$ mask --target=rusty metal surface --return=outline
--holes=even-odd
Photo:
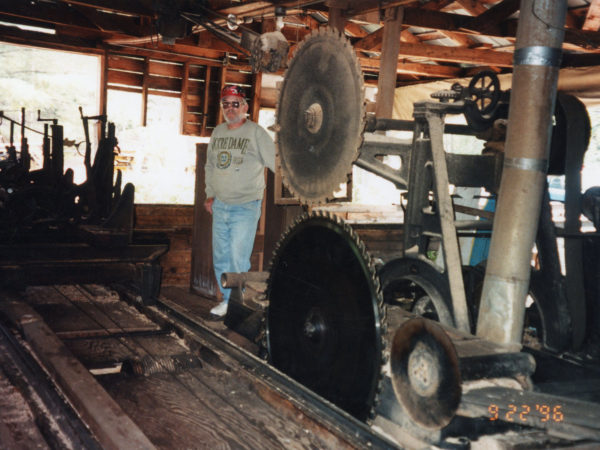
[[[408,321],[396,330],[392,341],[390,358],[392,383],[396,396],[413,420],[425,428],[439,429],[450,423],[459,405],[461,397],[461,377],[458,356],[450,339],[438,324],[421,318],[415,318]]]

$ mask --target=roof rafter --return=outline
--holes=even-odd
[[[458,4],[469,13],[473,16],[478,16],[486,12],[488,9],[484,6],[477,0],[454,0]]]
[[[470,49],[459,47],[448,47],[436,45],[401,43],[400,50],[400,55],[407,57],[424,58],[436,61],[459,62],[476,65],[493,65],[501,67],[512,67],[512,53],[485,49]]]
[[[155,14],[152,8],[152,0],[128,0],[124,2],[120,0],[89,0],[85,1],[77,0],[60,0],[64,3],[71,5],[76,5],[88,8],[90,8],[137,16],[145,16],[149,18],[154,17]]]
[[[520,0],[505,0],[493,6],[483,13],[474,18],[470,26],[471,29],[483,33],[496,27],[503,21],[519,10],[520,4]]]
[[[455,67],[432,64],[410,63],[399,61],[397,68],[397,74],[412,74],[421,76],[425,76],[433,78],[449,78],[458,77],[461,73],[462,69]],[[359,56],[359,61],[363,70],[370,71],[379,72],[381,61],[379,58],[367,58]]]
[[[592,0],[589,6],[585,20],[585,21],[582,27],[583,30],[592,31],[596,31],[600,30],[600,0]]]

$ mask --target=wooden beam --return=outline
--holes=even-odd
[[[211,65],[206,67],[205,83],[203,92],[202,107],[203,116],[202,118],[201,135],[203,136],[207,135],[207,131],[208,119],[210,104],[209,106],[210,92],[210,84],[212,76],[212,69]],[[216,113],[219,114],[219,111]]]
[[[142,22],[136,17],[126,16],[116,13],[101,11],[76,5],[74,5],[70,8],[77,11],[83,16],[87,18],[94,26],[102,31],[110,33],[115,32],[140,37],[154,32],[149,20]]]
[[[459,77],[462,73],[463,69],[457,67],[434,64],[408,63],[399,61],[397,67],[397,74],[409,74],[435,78],[452,78]],[[362,70],[368,72],[379,72],[381,65],[381,60],[377,58],[367,58],[359,56],[359,60]]]
[[[457,31],[464,28],[471,29],[471,24],[474,19],[473,17],[436,11],[416,8],[405,8],[404,21],[404,25],[413,26],[442,30]]]
[[[8,317],[19,328],[22,335],[39,359],[53,381],[64,394],[78,415],[89,428],[97,440],[100,447],[109,449],[134,448],[155,449],[154,445],[131,419],[121,408],[114,399],[110,397],[100,384],[52,331],[38,314],[29,306],[14,300],[13,296],[3,291],[1,308],[4,316]]]
[[[457,62],[478,65],[494,65],[502,67],[512,67],[512,53],[491,50],[469,49],[458,47],[451,47],[423,44],[417,44],[401,43],[400,48],[400,55],[407,57],[422,58],[437,61],[441,61],[457,63]]]
[[[227,83],[227,73],[228,69],[226,65],[224,65],[221,70],[219,74],[219,84],[217,101],[221,100],[220,99],[220,93]],[[223,118],[220,107],[217,111],[217,118],[216,125],[218,125],[222,123],[224,119]]]
[[[401,42],[420,44],[421,40],[416,36],[409,31],[404,29],[401,33]]]
[[[438,11],[450,5],[455,3],[455,0],[437,0],[439,1],[425,3],[422,7],[424,9],[430,10],[434,10]]]
[[[345,29],[346,19],[343,11],[341,8],[333,7],[329,7],[329,13],[328,22],[330,27],[337,30],[343,34]]]
[[[82,13],[78,8],[74,8],[62,3],[52,4],[54,3],[36,2],[34,6],[31,2],[17,2],[10,0],[0,0],[0,10],[5,15],[14,17],[17,23],[21,19],[37,21],[41,27],[51,24],[61,26],[100,31],[100,27]],[[114,14],[105,14],[106,18],[101,18],[103,13],[97,12],[93,15],[102,25],[107,30],[111,32],[120,32],[125,28],[128,34],[141,36],[150,32],[149,24],[144,24],[140,23],[139,19],[133,17],[121,16]]]
[[[88,40],[74,37],[64,37],[53,35],[28,31],[21,30],[15,27],[4,26],[0,25],[0,40],[6,42],[23,45],[40,47],[58,50],[83,52],[96,54],[100,54],[103,52],[96,47],[96,43]]]
[[[353,15],[359,12],[362,13],[381,10],[384,7],[380,1],[379,7],[375,7],[374,2],[370,0],[328,0],[327,2],[329,6],[335,5],[346,10],[348,13]],[[385,3],[384,9],[418,5],[418,1],[412,0],[392,0]]]
[[[592,31],[598,31],[600,28],[600,0],[592,0],[589,6],[586,16],[585,21],[582,27],[583,30]]]
[[[579,28],[582,21],[579,18],[577,14],[575,14],[573,9],[572,9],[568,11],[567,12],[565,23],[565,27],[578,29]]]
[[[142,107],[141,114],[141,126],[146,127],[147,123],[147,111],[149,79],[148,69],[149,65],[149,59],[150,58],[146,57],[144,63],[144,71],[142,77],[142,102],[141,109]]]
[[[445,30],[440,30],[439,33],[445,37],[453,41],[462,47],[470,48],[476,43],[469,38],[467,34],[453,32]]]
[[[180,133],[185,135],[188,110],[189,84],[190,70],[190,63],[186,62],[183,66],[183,71],[182,84],[180,96]]]
[[[354,43],[354,47],[356,50],[373,51],[379,51],[382,45],[384,33],[384,27],[382,27],[377,30],[371,33],[365,37],[359,40]]]
[[[488,9],[481,4],[478,0],[455,0],[457,4],[458,4],[466,11],[473,16],[478,16],[486,12]]]
[[[483,13],[474,18],[468,28],[477,31],[484,33],[488,30],[491,30],[495,28],[503,21],[519,10],[520,4],[520,0],[503,0],[503,1],[495,5]]]
[[[392,118],[394,99],[394,91],[396,87],[398,58],[400,43],[400,36],[402,28],[403,8],[392,8],[385,11],[383,40],[382,47],[381,64],[378,81],[378,87],[376,113],[376,118]]]
[[[107,101],[108,91],[107,87],[108,71],[108,66],[109,56],[106,50],[101,57],[101,68],[100,72],[99,89],[100,93],[99,104],[99,111],[101,115],[107,115]],[[100,142],[99,135],[98,137],[98,142]]]
[[[600,47],[600,35],[597,31],[581,30],[567,29],[565,31],[565,42],[576,45],[585,49],[597,50],[598,47]]]
[[[354,22],[350,21],[346,21],[345,30],[348,34],[354,37],[361,38],[363,38],[369,34],[368,32],[363,29],[360,25]]]
[[[194,64],[209,65],[215,67],[223,67],[223,57],[222,53],[196,48],[192,54],[191,49],[185,48],[178,48],[175,50],[172,48],[177,46],[167,46],[160,44],[154,46],[146,48],[141,48],[130,46],[120,46],[109,48],[109,50],[134,56],[147,57],[160,59],[166,61],[172,61],[182,63],[188,61]],[[244,64],[242,60],[230,66],[238,70],[251,72],[251,68],[248,64]]]
[[[144,16],[150,18],[154,17],[155,15],[150,3],[146,1],[145,5],[136,0],[129,0],[125,2],[121,0],[89,0],[85,1],[77,0],[60,0],[64,3],[72,5],[79,5],[84,7],[104,10],[123,14],[139,16]]]

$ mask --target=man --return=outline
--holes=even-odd
[[[220,287],[221,274],[225,272],[247,272],[250,268],[250,259],[261,209],[263,193],[265,187],[264,174],[264,166],[274,172],[275,158],[275,147],[272,139],[262,127],[246,118],[248,107],[244,91],[240,86],[228,85],[221,92],[221,108],[225,122],[217,126],[212,133],[207,152],[207,160],[205,168],[206,194],[205,208],[212,216],[212,229],[213,263],[216,277],[224,300],[211,310],[211,316],[222,319],[227,311],[230,289],[224,289]]]

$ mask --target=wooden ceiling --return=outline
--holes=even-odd
[[[396,83],[401,85],[440,79],[468,76],[484,68],[500,73],[511,71],[520,2],[516,0],[260,0],[235,1],[230,0],[0,0],[0,41],[98,53],[116,49],[149,56],[158,55],[162,58],[221,61],[225,64],[248,65],[248,54],[238,44],[242,28],[261,33],[276,30],[276,13],[284,18],[282,32],[290,43],[292,53],[296,43],[317,27],[331,25],[344,29],[355,48],[367,80],[376,80],[382,63],[383,26],[393,10],[401,27]],[[600,65],[600,0],[568,0],[563,66],[574,67]]]

